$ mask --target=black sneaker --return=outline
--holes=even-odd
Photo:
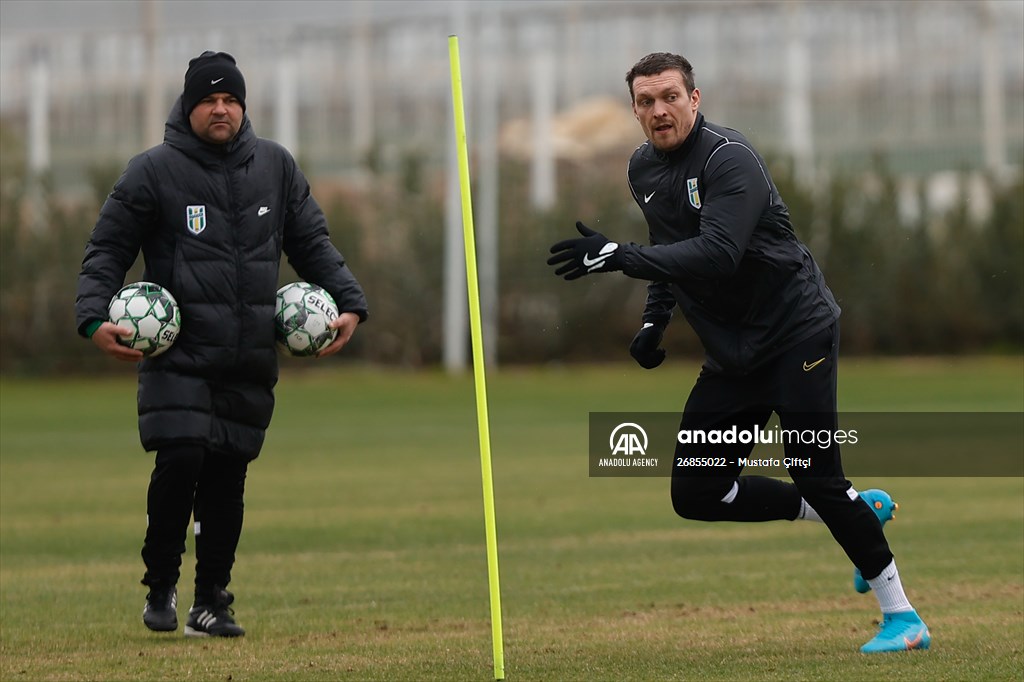
[[[208,636],[223,637],[239,637],[245,634],[244,629],[236,623],[233,617],[234,613],[229,605],[233,602],[234,596],[226,590],[218,589],[212,600],[197,601],[189,611],[189,618],[184,629],[184,635],[192,637],[204,637]]]
[[[161,632],[175,631],[177,627],[176,600],[176,587],[172,586],[168,588],[158,588],[152,587],[147,595],[143,615],[144,624],[151,630]]]

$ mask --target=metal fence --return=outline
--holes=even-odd
[[[629,115],[623,74],[638,58],[651,51],[677,51],[692,60],[708,118],[744,131],[765,152],[792,155],[807,178],[837,165],[857,166],[880,154],[897,170],[915,172],[1017,165],[1024,154],[1024,3],[1019,0],[864,2],[523,2],[315,3],[275,3],[234,0],[230,14],[205,16],[202,4],[166,2],[83,3],[113,11],[121,19],[77,28],[5,27],[0,42],[0,118],[37,167],[52,168],[60,186],[70,188],[81,182],[89,165],[123,160],[159,139],[166,113],[180,89],[187,60],[207,47],[233,52],[247,78],[249,113],[260,135],[278,138],[294,151],[312,177],[353,176],[373,164],[387,166],[412,153],[443,164],[451,125],[446,36],[460,34],[471,137],[482,115],[493,110],[500,132],[525,119],[530,149],[545,146],[535,138],[553,134],[548,122],[598,98],[612,98]],[[639,127],[614,139],[626,153],[641,140]],[[576,131],[585,146],[593,131]]]
[[[591,339],[630,337],[643,297],[643,283],[622,278],[593,289],[553,288],[546,247],[578,218],[606,220],[621,238],[643,239],[645,228],[624,186],[625,161],[643,136],[631,114],[623,75],[641,56],[654,51],[680,52],[693,62],[706,116],[745,133],[768,159],[798,224],[838,288],[863,294],[874,287],[909,295],[895,277],[874,277],[877,254],[856,255],[858,242],[881,239],[893,247],[926,230],[938,249],[945,226],[933,231],[930,216],[964,205],[983,229],[962,234],[973,257],[969,280],[987,283],[975,298],[956,298],[965,288],[941,285],[957,267],[940,258],[928,275],[935,286],[909,304],[928,311],[920,336],[892,340],[880,332],[852,342],[859,351],[923,349],[918,339],[941,338],[947,351],[1003,342],[1020,347],[1020,320],[985,304],[1019,301],[1021,224],[1012,182],[1024,160],[1024,0],[809,2],[795,0],[656,2],[538,0],[338,2],[318,0],[203,2],[157,0],[3,0],[0,5],[0,223],[6,273],[0,289],[0,314],[66,330],[73,270],[93,216],[78,210],[74,193],[99,201],[129,157],[160,141],[168,110],[180,91],[187,60],[208,48],[234,53],[247,81],[247,109],[259,135],[279,140],[297,156],[369,291],[381,332],[364,355],[374,360],[466,366],[467,318],[457,183],[452,181],[454,151],[447,36],[459,35],[471,155],[486,353],[521,361],[545,361],[579,352],[595,358],[606,352]],[[844,302],[847,317],[868,333],[895,328],[880,304],[860,312]],[[17,180],[23,167],[49,182],[31,182],[22,207]],[[829,260],[830,240],[854,236],[842,251],[852,264]],[[904,251],[887,247],[894,272],[902,272]],[[23,269],[36,280],[32,301],[22,292]],[[985,321],[936,314],[951,309],[973,311]],[[854,194],[843,215],[829,201]],[[25,244],[53,277],[41,278]],[[883,159],[866,184],[856,174]],[[55,259],[55,241],[74,252]],[[878,304],[889,294],[857,299]]]

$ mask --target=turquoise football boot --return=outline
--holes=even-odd
[[[915,610],[905,612],[885,614],[879,633],[859,649],[863,653],[881,653],[912,650],[917,649],[925,650],[930,647],[931,639],[928,628]]]
[[[883,527],[890,520],[894,519],[894,514],[899,508],[898,503],[894,502],[889,494],[879,489],[869,489],[859,493],[860,497],[868,504],[875,513]],[[872,588],[862,576],[859,569],[855,567],[853,581],[854,589],[859,593],[868,593]]]

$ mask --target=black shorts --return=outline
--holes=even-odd
[[[758,445],[756,434],[762,433],[773,412],[778,414],[781,430],[833,434],[838,428],[836,391],[839,338],[839,326],[836,322],[746,375],[734,376],[702,371],[688,398],[680,424],[680,431],[755,434],[745,442],[676,443],[676,461],[707,461],[708,457],[725,464],[709,470],[701,466],[678,466],[673,468],[673,476],[692,476],[709,475],[726,478],[740,475],[743,459],[757,457],[756,448],[778,450],[777,446]],[[784,444],[785,457],[811,464],[789,469],[791,475],[836,478],[844,478],[838,444],[829,436],[829,447],[821,447],[824,436],[809,443],[789,438]]]

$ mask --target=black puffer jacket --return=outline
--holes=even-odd
[[[329,239],[325,217],[311,194],[306,180],[288,151],[274,142],[257,138],[246,116],[236,138],[225,146],[201,142],[192,132],[179,101],[173,107],[165,128],[164,143],[133,158],[103,206],[85,252],[75,307],[79,334],[97,319],[107,320],[107,303],[124,282],[125,275],[141,251],[145,262],[144,279],[164,286],[178,299],[183,325],[177,341],[167,352],[140,363],[138,401],[140,436],[146,451],[174,443],[192,443],[253,458],[258,455],[273,412],[273,390],[278,374],[273,317],[282,249],[301,278],[320,285],[332,294],[342,312],[354,312],[364,321],[368,311],[362,289]]]

